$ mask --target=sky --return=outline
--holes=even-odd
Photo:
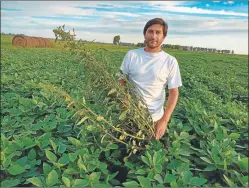
[[[143,29],[147,21],[153,18],[162,18],[167,22],[169,27],[167,36],[163,43],[166,44],[176,44],[184,46],[190,46],[232,50],[237,54],[248,54],[248,1],[242,1],[1,1],[1,32],[7,33],[22,34],[29,36],[34,36],[54,38],[54,34],[52,30],[59,26],[65,25],[67,30],[74,28],[78,39],[80,38],[84,40],[112,43],[114,35],[120,35],[120,42],[126,42],[135,43],[144,42]]]

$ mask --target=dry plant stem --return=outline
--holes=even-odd
[[[103,121],[110,126],[116,131],[121,133],[127,136],[140,140],[147,140],[145,139],[131,135],[125,132],[125,133],[122,131],[121,131],[111,124],[104,118],[100,121]],[[84,104],[82,104],[86,109],[96,117],[100,117],[95,113],[89,108]]]

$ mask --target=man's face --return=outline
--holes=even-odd
[[[152,49],[159,47],[162,43],[165,38],[163,34],[163,26],[159,24],[155,24],[151,26],[150,26],[147,30],[145,34],[145,42],[148,47]]]

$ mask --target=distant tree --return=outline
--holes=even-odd
[[[180,45],[175,45],[174,48],[176,49],[180,49]]]
[[[118,36],[114,36],[113,43],[113,44],[118,45],[120,42],[120,35],[116,35]]]

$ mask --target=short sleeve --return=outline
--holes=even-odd
[[[182,82],[180,72],[179,66],[177,61],[174,57],[174,59],[171,65],[169,74],[168,79],[168,89],[176,88],[182,86]]]
[[[129,73],[129,66],[131,59],[130,52],[126,52],[128,53],[126,54],[120,67],[121,72],[126,75],[130,74]]]

